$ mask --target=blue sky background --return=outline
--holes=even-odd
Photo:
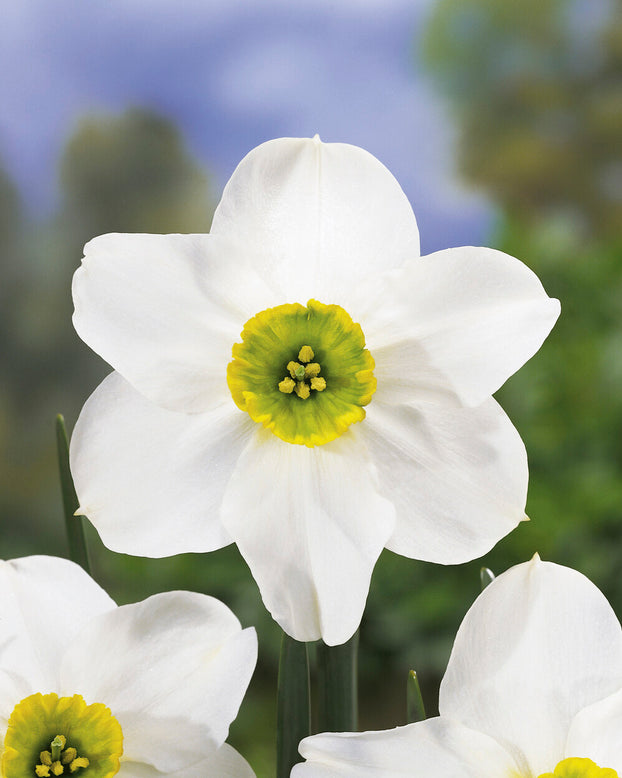
[[[26,0],[4,4],[0,36],[0,161],[15,181],[34,216],[43,216],[53,210],[56,191],[56,166],[59,152],[78,119],[86,112],[118,112],[132,105],[154,109],[175,121],[191,150],[213,175],[220,190],[239,160],[255,145],[275,136],[320,134],[323,140],[349,142],[367,148],[390,168],[407,193],[419,221],[424,253],[452,245],[485,243],[492,221],[492,208],[480,195],[463,187],[456,179],[453,154],[454,134],[447,107],[434,90],[418,59],[418,43],[434,0],[255,0]]]

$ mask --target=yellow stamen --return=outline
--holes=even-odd
[[[52,760],[50,751],[45,750],[47,751],[42,751],[39,756],[40,760],[43,765],[50,765],[52,764]]]
[[[298,358],[301,362],[306,363],[310,362],[314,357],[314,352],[312,348],[307,345],[303,345],[299,352]]]
[[[50,768],[48,765],[40,764],[35,766],[35,773],[38,778],[49,778],[50,774]]]
[[[63,752],[61,760],[64,765],[68,764],[77,758],[77,751],[74,747],[69,747]]]
[[[311,389],[315,390],[320,392],[326,390],[326,380],[322,377],[313,377],[310,382]]]
[[[53,762],[51,767],[50,769],[53,774],[53,775],[58,776],[62,775],[64,771],[64,767],[59,760]]]
[[[70,772],[73,773],[80,768],[85,768],[89,766],[89,762],[88,758],[83,757],[79,757],[74,759],[70,765]]]
[[[321,367],[319,363],[310,363],[305,366],[305,378],[312,378],[318,375],[321,371]]]
[[[302,399],[307,399],[310,395],[310,390],[308,385],[302,381],[298,381],[294,390],[297,395]]]
[[[289,394],[292,393],[296,385],[295,381],[288,377],[285,377],[280,383],[279,381],[278,387],[280,392]]]

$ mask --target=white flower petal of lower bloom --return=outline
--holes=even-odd
[[[203,758],[224,742],[231,722],[235,717],[253,672],[257,654],[257,641],[254,628],[242,630],[238,620],[225,605],[212,597],[188,592],[169,592],[153,596],[142,602],[120,607],[93,620],[82,632],[79,640],[68,648],[61,667],[60,682],[62,694],[81,693],[88,703],[102,701],[110,708],[122,727],[124,740],[124,759],[149,764],[165,772],[178,770]]]
[[[419,233],[410,204],[394,177],[379,161],[363,149],[345,144],[322,143],[319,139],[282,138],[264,143],[251,151],[240,163],[227,184],[213,220],[211,234],[228,237],[243,234],[255,245],[269,249],[262,272],[266,277],[275,279],[286,294],[282,302],[305,302],[312,296],[326,303],[341,303],[357,278],[393,267],[419,255]]]
[[[466,405],[476,406],[491,395],[539,349],[560,314],[559,301],[548,297],[537,276],[522,262],[502,252],[488,248],[462,247],[444,250],[422,258],[367,284],[359,293],[367,344],[376,358],[378,352],[382,375],[382,359],[391,359],[390,346],[407,357],[392,365],[386,390],[408,386],[413,390],[412,401],[421,389],[421,369],[423,365],[424,388],[434,376],[442,395],[452,389]],[[380,285],[385,298],[383,305],[377,305]],[[367,295],[375,305],[363,304]]]
[[[228,545],[231,540],[219,521],[220,502],[226,485],[240,452],[254,430],[255,424],[230,402],[207,414],[184,414],[168,411],[147,401],[116,372],[106,378],[85,404],[72,435],[70,450],[71,468],[82,511],[95,525],[108,548],[122,552],[157,557],[192,551],[209,551]]]
[[[587,707],[580,711],[572,722],[566,748],[567,756],[588,757],[602,767],[613,769],[622,776],[622,687],[620,690],[606,698]]]
[[[207,411],[229,397],[225,376],[226,366],[231,357],[231,347],[247,318],[276,300],[250,261],[248,249],[209,235],[171,235],[107,234],[94,239],[85,246],[85,256],[73,279],[74,325],[80,337],[148,398],[164,407],[185,412]]]
[[[307,762],[294,767],[291,778],[325,778],[343,776],[364,776],[368,778],[472,778],[508,778],[515,774],[516,766],[510,754],[491,738],[455,722],[434,717],[425,721],[390,730],[374,732],[317,735],[303,740],[298,749]]]
[[[287,444],[265,430],[259,428],[239,460],[225,494],[222,521],[238,545],[258,584],[265,604],[273,617],[289,635],[300,641],[322,639],[329,645],[345,642],[357,628],[365,605],[372,569],[394,525],[394,507],[377,492],[375,471],[364,449],[347,433],[329,444],[312,448]]]
[[[116,605],[107,593],[76,564],[67,560],[49,556],[32,556],[8,561],[0,561],[0,649],[3,669],[20,676],[35,688],[55,683],[59,659],[67,644],[94,615],[116,609]]]
[[[535,560],[516,566],[492,582],[478,598],[467,614],[459,630],[441,687],[439,708],[441,715],[462,721],[466,725],[492,736],[512,753],[524,774],[536,776],[551,771],[559,761],[567,756],[584,756],[566,753],[566,741],[572,719],[583,708],[622,687],[622,629],[606,598],[586,577],[571,569]]]
[[[208,754],[200,761],[195,764],[173,772],[160,772],[151,766],[134,762],[122,762],[121,778],[255,778],[255,774],[246,760],[234,749],[225,743],[218,749]]]
[[[395,529],[386,547],[402,555],[443,564],[459,563],[481,556],[523,519],[528,477],[526,453],[519,435],[501,408],[492,398],[477,408],[423,405],[418,408],[377,404],[368,406],[366,420],[356,431],[367,443],[377,466],[383,493],[395,503],[397,513]]]

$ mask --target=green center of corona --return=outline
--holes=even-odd
[[[350,425],[365,418],[364,406],[370,402],[376,388],[373,357],[365,347],[365,339],[361,328],[339,305],[328,305],[310,299],[306,306],[296,303],[282,305],[262,311],[247,321],[241,334],[242,342],[234,344],[232,351],[233,361],[228,365],[227,380],[232,396],[238,407],[286,442],[311,447],[324,444],[342,435]]]
[[[602,768],[588,758],[567,758],[558,763],[553,772],[541,774],[538,778],[618,778],[618,773],[614,770],[610,768]]]
[[[51,776],[74,775],[86,778],[111,778],[118,772],[123,748],[123,737],[120,725],[107,707],[99,702],[87,706],[82,696],[60,697],[56,694],[33,694],[16,705],[9,719],[5,737],[1,765],[2,778],[47,778]]]

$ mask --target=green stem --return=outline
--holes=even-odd
[[[358,728],[358,700],[357,677],[358,655],[358,632],[348,641],[342,645],[330,647],[320,641],[317,645],[318,721],[318,732],[355,732]]]
[[[310,722],[310,698],[308,653],[306,644],[297,641],[283,633],[280,655],[277,696],[277,778],[289,778],[293,766],[302,760],[298,752],[298,743],[311,733]]]
[[[407,684],[407,723],[409,724],[427,719],[423,700],[418,680],[416,671],[410,669]]]
[[[90,574],[90,565],[84,530],[82,517],[74,514],[80,508],[69,465],[69,445],[63,416],[59,413],[56,418],[56,437],[60,479],[66,529],[68,540],[70,559],[83,567],[86,572]]]

